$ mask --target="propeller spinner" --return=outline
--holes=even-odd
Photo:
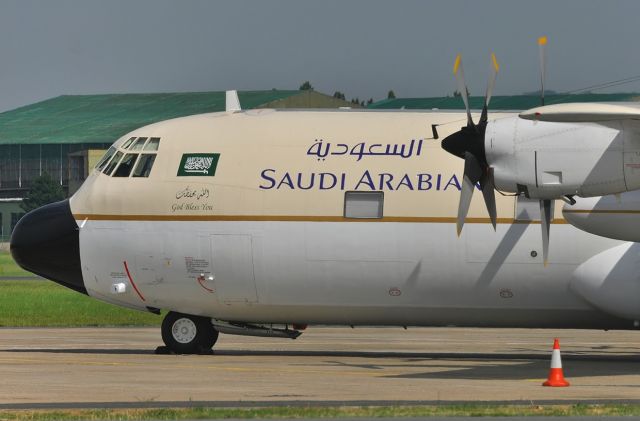
[[[458,88],[465,105],[467,116],[467,125],[444,139],[441,144],[446,151],[465,160],[464,172],[457,219],[457,232],[459,236],[467,216],[475,185],[479,183],[483,196],[494,230],[496,226],[496,207],[494,187],[492,172],[486,158],[484,143],[486,129],[488,118],[488,107],[499,68],[495,55],[491,53],[491,72],[488,80],[482,112],[478,124],[474,124],[471,114],[462,63],[460,54],[456,57],[453,70],[457,82]]]

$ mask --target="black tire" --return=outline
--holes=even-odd
[[[216,342],[219,334],[212,324],[210,318],[190,315],[174,312],[169,312],[165,317],[162,324],[161,330],[163,342],[173,352],[180,354],[198,354],[209,353]]]

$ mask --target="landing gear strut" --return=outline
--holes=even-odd
[[[218,337],[218,332],[212,324],[210,318],[198,316],[194,316],[175,312],[169,312],[164,318],[161,329],[162,338],[169,351],[180,354],[203,354],[210,353],[213,346],[216,342]]]

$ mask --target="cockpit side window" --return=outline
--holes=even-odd
[[[97,164],[95,168],[99,171],[103,171],[102,170],[116,152],[116,151],[115,147],[111,146]]]
[[[113,158],[106,167],[103,174],[110,175],[111,173],[118,164],[120,160],[124,154],[122,152],[118,151],[114,156]]]

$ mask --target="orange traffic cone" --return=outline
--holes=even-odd
[[[565,379],[563,373],[560,351],[559,340],[556,338],[554,342],[552,354],[551,365],[547,381],[543,383],[543,386],[560,387],[566,387],[570,385]]]

